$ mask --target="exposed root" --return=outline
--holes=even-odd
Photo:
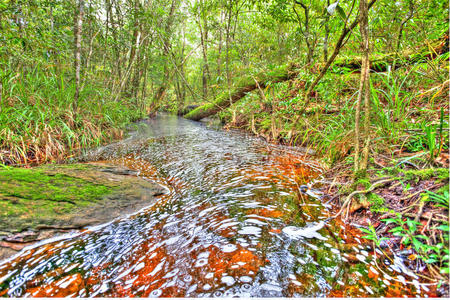
[[[388,179],[385,179],[378,181],[371,185],[368,189],[364,190],[356,191],[353,192],[348,196],[347,197],[338,213],[337,214],[333,216],[335,218],[342,214],[342,213],[347,207],[347,216],[348,214],[348,209],[350,205],[351,201],[355,195],[360,194],[366,194],[373,191],[375,189],[380,186],[384,185],[389,182],[396,180],[396,178],[392,178]]]

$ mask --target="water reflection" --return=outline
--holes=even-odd
[[[238,134],[211,130],[199,124],[167,115],[144,123],[126,140],[100,149],[93,154],[98,159],[139,171],[140,176],[167,186],[168,193],[162,196],[157,203],[132,216],[66,239],[23,251],[18,257],[0,266],[0,295],[47,297],[78,296],[126,297],[131,296],[156,297],[178,296],[193,297],[237,297],[366,296],[390,295],[389,288],[402,281],[398,276],[381,271],[374,261],[374,256],[358,242],[345,248],[343,235],[349,233],[348,228],[329,218],[330,212],[311,191],[304,192],[304,187],[320,174],[320,167],[312,162],[306,162],[301,154],[291,149],[269,145],[258,139]],[[421,294],[425,290],[410,284],[402,293]]]

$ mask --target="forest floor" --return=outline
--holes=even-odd
[[[432,281],[439,280],[443,283],[437,290],[439,296],[449,296],[448,277],[440,272],[440,265],[443,270],[448,242],[445,238],[449,222],[448,199],[449,183],[448,154],[446,161],[446,168],[417,168],[410,165],[399,167],[395,161],[382,155],[378,155],[375,160],[380,164],[379,168],[373,168],[365,180],[353,181],[352,164],[338,164],[324,173],[319,188],[325,195],[324,200],[335,206],[335,211],[340,212],[344,221],[358,228],[363,228],[363,235],[386,253],[386,257],[400,256],[405,265],[417,275],[423,279]]]
[[[88,163],[90,164],[44,165],[30,169],[14,168],[9,167],[0,169],[0,261],[13,255],[25,247],[56,235],[67,233],[72,230],[109,222],[118,217],[133,213],[154,202],[157,196],[162,194],[166,191],[158,185],[137,177],[137,172],[120,167],[99,163]]]

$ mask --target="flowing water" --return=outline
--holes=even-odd
[[[234,132],[226,132],[209,128],[202,124],[170,116],[161,116],[140,124],[127,140],[99,149],[95,154],[96,159],[138,170],[140,176],[159,183],[167,188],[167,193],[147,208],[133,215],[24,250],[15,257],[0,265],[0,296],[36,296],[40,297],[85,296],[121,297],[134,296],[157,297],[287,297],[316,296],[427,296],[431,290],[406,269],[400,260],[391,263],[387,260],[376,259],[377,254],[358,237],[357,231],[331,218],[331,207],[323,204],[318,193],[304,187],[314,182],[320,175],[321,167],[294,149],[267,144],[259,139]]]

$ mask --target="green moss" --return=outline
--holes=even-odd
[[[366,196],[368,201],[370,204],[370,209],[372,212],[376,212],[378,211],[383,207],[385,203],[385,199],[375,193],[368,193]]]
[[[446,190],[448,193],[449,189],[449,184],[447,184],[445,185],[436,191],[436,194],[443,195]]]
[[[100,197],[108,192],[108,188],[102,185],[98,185],[82,179],[61,174],[57,174],[53,175],[47,174],[40,170],[30,169],[14,169],[8,170],[0,170],[0,193],[5,196],[11,196],[31,200],[67,201],[74,202],[86,202],[86,199],[94,199]]]
[[[449,171],[448,169],[440,168],[432,168],[428,169],[414,170],[409,170],[404,172],[404,179],[407,180],[415,180],[415,181],[431,179],[432,178],[436,178],[440,180],[438,181],[447,180],[449,177]]]
[[[355,181],[354,186],[357,187],[360,185],[364,186],[364,188],[368,189],[371,185],[370,181],[367,177],[363,176],[365,177],[360,177]]]
[[[38,224],[47,224],[52,220],[72,211],[76,208],[88,206],[104,196],[110,193],[113,189],[104,185],[95,183],[88,180],[62,174],[57,174],[45,173],[54,166],[50,166],[31,169],[12,168],[4,169],[0,169],[0,230],[11,230],[18,231],[28,228],[32,228]],[[83,167],[81,168],[90,168],[90,166],[80,166],[76,165],[71,168]],[[61,168],[68,168],[67,165]]]

